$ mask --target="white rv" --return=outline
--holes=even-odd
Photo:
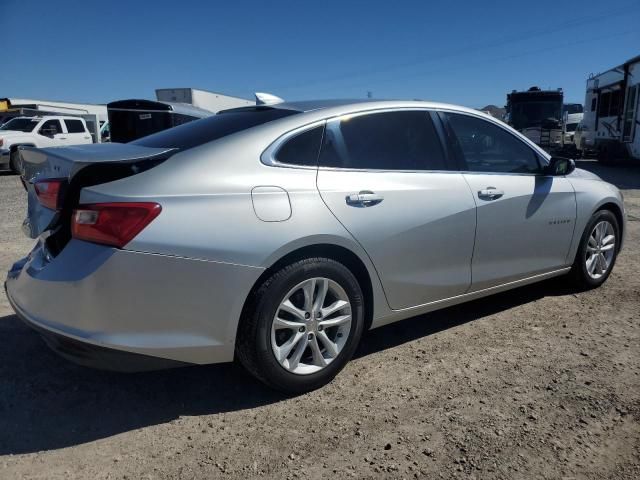
[[[605,162],[617,159],[630,158],[634,160],[640,160],[640,118],[639,110],[640,92],[640,55],[618,66],[588,79],[584,107],[584,116],[579,129],[580,131],[578,148],[582,151],[596,151],[598,159]]]
[[[563,107],[563,135],[564,144],[567,150],[573,150],[574,154],[576,145],[574,141],[578,127],[582,121],[584,116],[582,104],[565,104]]]

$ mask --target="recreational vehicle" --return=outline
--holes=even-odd
[[[618,66],[599,74],[590,77],[587,81],[585,100],[585,111],[581,126],[580,143],[578,147],[582,152],[592,150],[596,152],[599,160],[604,162],[620,159],[627,159],[640,160],[640,133],[638,125],[640,121],[639,109],[640,93],[640,55]]]
[[[514,90],[507,95],[506,116],[507,123],[538,145],[548,151],[557,151],[562,149],[564,145],[563,134],[563,94],[562,89],[544,91],[537,87],[532,87],[528,90],[520,92]]]

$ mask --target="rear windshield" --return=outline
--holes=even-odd
[[[23,118],[14,118],[1,126],[0,130],[6,130],[26,132],[32,132],[38,123],[39,123],[39,119]]]
[[[298,113],[298,111],[260,107],[251,107],[220,112],[213,116],[198,120],[147,136],[130,143],[148,147],[173,148],[184,150],[198,146],[237,132]]]

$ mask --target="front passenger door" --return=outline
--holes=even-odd
[[[65,145],[67,141],[67,134],[63,131],[61,123],[58,119],[51,119],[44,122],[38,131],[40,136],[39,140],[40,146],[44,147],[53,146]]]
[[[521,139],[505,127],[478,116],[455,113],[441,114],[448,125],[452,149],[464,171],[464,177],[471,189],[477,206],[477,230],[472,265],[472,286],[470,291],[476,291],[565,267],[576,218],[576,202],[573,187],[566,178],[559,176],[548,176],[544,174],[537,153]]]

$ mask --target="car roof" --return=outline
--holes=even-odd
[[[268,105],[268,107],[273,108],[292,110],[300,112],[309,112],[321,110],[332,109],[351,111],[368,110],[382,108],[409,108],[414,107],[463,111],[477,113],[480,111],[456,105],[430,101],[416,100],[385,100],[363,99],[330,99],[328,100],[313,100],[289,101]]]

